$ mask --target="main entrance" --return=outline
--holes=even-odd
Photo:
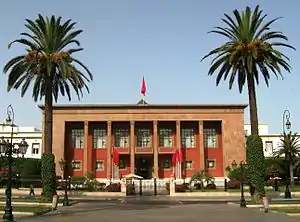
[[[136,155],[135,158],[135,174],[140,176],[144,178],[142,179],[152,179],[153,169],[153,155]]]
[[[163,179],[153,178],[154,174],[153,159],[153,155],[141,154],[137,154],[135,157],[135,174],[142,177],[144,179],[133,179],[129,181],[127,181],[127,195],[168,195],[169,193],[168,185],[166,184],[170,181]]]

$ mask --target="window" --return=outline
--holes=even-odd
[[[193,162],[191,161],[186,161],[185,164],[185,169],[192,169],[193,167]]]
[[[181,130],[181,141],[182,147],[187,148],[194,148],[195,146],[195,132],[194,128],[184,128],[182,129]]]
[[[207,160],[207,168],[210,169],[215,169],[216,167],[216,161],[214,160]]]
[[[217,146],[217,140],[216,129],[212,128],[204,128],[204,147],[207,148],[216,148]]]
[[[32,146],[32,154],[39,154],[40,146],[40,144],[38,143],[33,143]]]
[[[74,170],[80,170],[81,168],[81,161],[73,161],[72,164]]]
[[[128,129],[124,128],[117,128],[114,133],[114,146],[116,147],[125,148],[129,147],[129,142],[128,144],[129,138],[129,133]]]
[[[170,128],[166,128],[168,129],[161,128],[163,129],[159,129],[159,146],[162,147],[173,147],[173,130]]]
[[[171,163],[171,159],[163,159],[163,167],[164,169],[168,169],[172,167]]]
[[[268,152],[273,152],[273,141],[265,141],[265,151]]]
[[[93,129],[93,148],[106,148],[106,129]]]
[[[79,148],[79,149],[84,147],[84,142],[83,144],[84,138],[84,130],[82,129],[72,129],[71,131],[72,143],[72,147],[75,148]]]
[[[138,128],[137,131],[137,147],[151,147],[151,130],[149,129]]]
[[[124,159],[120,159],[119,162],[119,169],[126,169],[126,161]]]
[[[101,171],[105,170],[104,169],[104,161],[100,160],[98,161],[96,161],[96,165],[95,166],[96,170]]]

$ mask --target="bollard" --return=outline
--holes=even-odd
[[[226,193],[228,189],[227,184],[227,179],[225,177],[224,182],[224,190]]]
[[[157,180],[158,179],[154,178],[154,195],[157,196]]]
[[[274,185],[274,189],[275,191],[279,191],[278,186],[278,180],[279,179],[275,178]]]
[[[52,210],[56,210],[57,208],[59,196],[58,195],[54,195],[52,201]]]
[[[142,196],[142,179],[140,179],[139,186],[140,184],[139,195]]]
[[[268,213],[269,205],[269,201],[267,197],[265,195],[262,199],[264,212],[267,213]]]

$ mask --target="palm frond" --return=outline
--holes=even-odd
[[[50,17],[43,17],[40,13],[35,20],[25,19],[25,26],[28,30],[19,34],[23,37],[13,41],[8,45],[9,49],[14,43],[18,43],[24,46],[26,50],[24,54],[11,59],[6,64],[3,69],[3,72],[8,74],[8,90],[15,89],[19,89],[23,97],[33,83],[32,96],[34,101],[41,100],[45,95],[46,84],[48,84],[45,78],[51,78],[53,98],[57,102],[59,95],[66,96],[71,100],[71,92],[74,91],[78,98],[82,97],[84,88],[88,93],[89,91],[87,83],[93,80],[92,72],[80,61],[74,58],[74,53],[82,51],[84,48],[71,48],[72,43],[80,47],[80,42],[76,39],[82,32],[82,30],[74,30],[76,23],[69,19],[64,22],[61,17],[52,16]]]
[[[294,47],[286,43],[288,39],[281,31],[270,31],[271,25],[282,17],[279,17],[266,21],[265,20],[268,15],[263,13],[259,6],[256,6],[253,12],[249,6],[243,11],[233,10],[233,17],[225,13],[222,19],[225,25],[224,27],[218,26],[212,29],[209,33],[213,33],[221,36],[226,39],[224,44],[212,50],[201,59],[201,62],[209,57],[212,57],[212,62],[207,75],[217,74],[216,81],[216,85],[219,85],[221,79],[228,80],[229,82],[229,89],[232,89],[232,87],[236,81],[240,94],[242,91],[244,86],[248,80],[248,77],[255,79],[256,84],[258,84],[260,78],[263,78],[266,85],[269,86],[269,82],[271,78],[270,72],[278,79],[279,77],[283,78],[283,70],[290,72],[291,68],[289,64],[289,58],[277,49],[276,47],[283,47],[295,50]]]

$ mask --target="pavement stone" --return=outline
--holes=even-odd
[[[172,204],[151,204],[135,202],[131,204],[120,201],[119,203],[107,202],[80,203],[71,207],[62,207],[57,211],[49,213],[46,215],[33,218],[24,218],[17,221],[24,222],[58,222],[56,221],[65,222],[79,222],[83,221],[96,222],[100,221],[111,222],[119,221],[126,222],[151,222],[155,221],[168,222],[181,222],[185,220],[196,221],[203,221],[210,220],[216,222],[258,222],[292,222],[299,221],[299,217],[291,217],[277,213],[265,213],[256,209],[240,208],[234,205],[230,205],[222,203],[218,204],[208,204],[204,203],[200,204],[180,204],[180,202],[172,202]]]

